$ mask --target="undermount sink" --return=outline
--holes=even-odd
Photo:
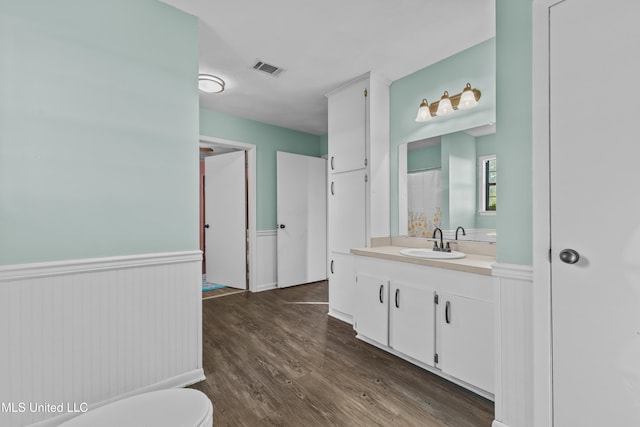
[[[400,253],[403,255],[420,258],[433,259],[456,259],[463,258],[466,256],[464,253],[456,251],[446,252],[435,251],[431,249],[421,248],[409,248],[400,250]]]

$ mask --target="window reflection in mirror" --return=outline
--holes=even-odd
[[[399,147],[399,233],[412,237],[431,237],[435,228],[442,228],[445,239],[454,239],[458,226],[463,226],[467,235],[458,234],[459,240],[487,241],[496,242],[495,217],[497,209],[497,191],[498,179],[495,146],[495,124],[489,125],[404,144]]]

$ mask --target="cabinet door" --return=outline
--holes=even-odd
[[[329,250],[335,252],[349,253],[351,248],[366,247],[365,198],[366,187],[364,170],[331,175],[329,179]]]
[[[388,280],[362,275],[358,275],[356,283],[355,323],[354,324],[356,330],[359,334],[384,345],[388,345],[388,284]]]
[[[438,352],[439,356],[439,367],[445,372],[459,379],[494,394],[494,356],[493,345],[494,341],[493,304],[459,296],[444,294],[439,294],[437,331],[440,335]]]
[[[435,342],[435,315],[434,290],[426,286],[392,281],[389,304],[390,308],[389,345],[396,350],[430,366],[434,366]]]
[[[366,146],[366,106],[367,98],[363,95],[367,87],[367,81],[359,81],[331,95],[328,100],[328,135],[329,169],[331,173],[336,173],[365,168]]]
[[[333,252],[330,252],[329,267],[329,310],[332,315],[347,321],[352,320],[354,297],[356,277],[353,255]]]

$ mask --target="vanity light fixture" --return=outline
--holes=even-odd
[[[466,110],[477,106],[482,93],[478,89],[472,88],[468,82],[462,92],[451,96],[446,90],[441,99],[429,105],[425,98],[421,103],[416,118],[416,122],[426,122],[436,116],[443,116],[451,114],[458,110]]]
[[[429,107],[429,105],[426,98],[423,98],[423,99],[419,107],[418,114],[417,112],[416,122],[425,122],[432,119],[432,116]]]
[[[478,105],[478,100],[480,97],[480,92],[475,89],[472,89],[470,83],[467,83],[460,97],[457,107],[458,110],[465,110],[470,109]],[[475,92],[473,91],[477,92],[477,97]]]
[[[200,73],[199,76],[199,90],[209,93],[219,93],[223,91],[225,87],[225,82],[220,78],[216,76],[209,74],[204,74]]]
[[[454,112],[454,109],[451,101],[449,97],[448,91],[444,91],[443,95],[438,103],[436,114],[438,116],[443,116],[451,114]]]

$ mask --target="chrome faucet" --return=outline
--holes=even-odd
[[[456,240],[458,240],[458,234],[459,230],[462,230],[462,235],[465,236],[466,236],[466,234],[465,230],[462,226],[458,226],[456,230],[455,239]]]
[[[437,240],[434,244],[433,250],[436,251],[443,251],[444,249],[443,238],[443,234],[441,229],[437,227],[433,230],[432,238],[436,238],[437,231],[440,231],[440,247],[438,247]]]

